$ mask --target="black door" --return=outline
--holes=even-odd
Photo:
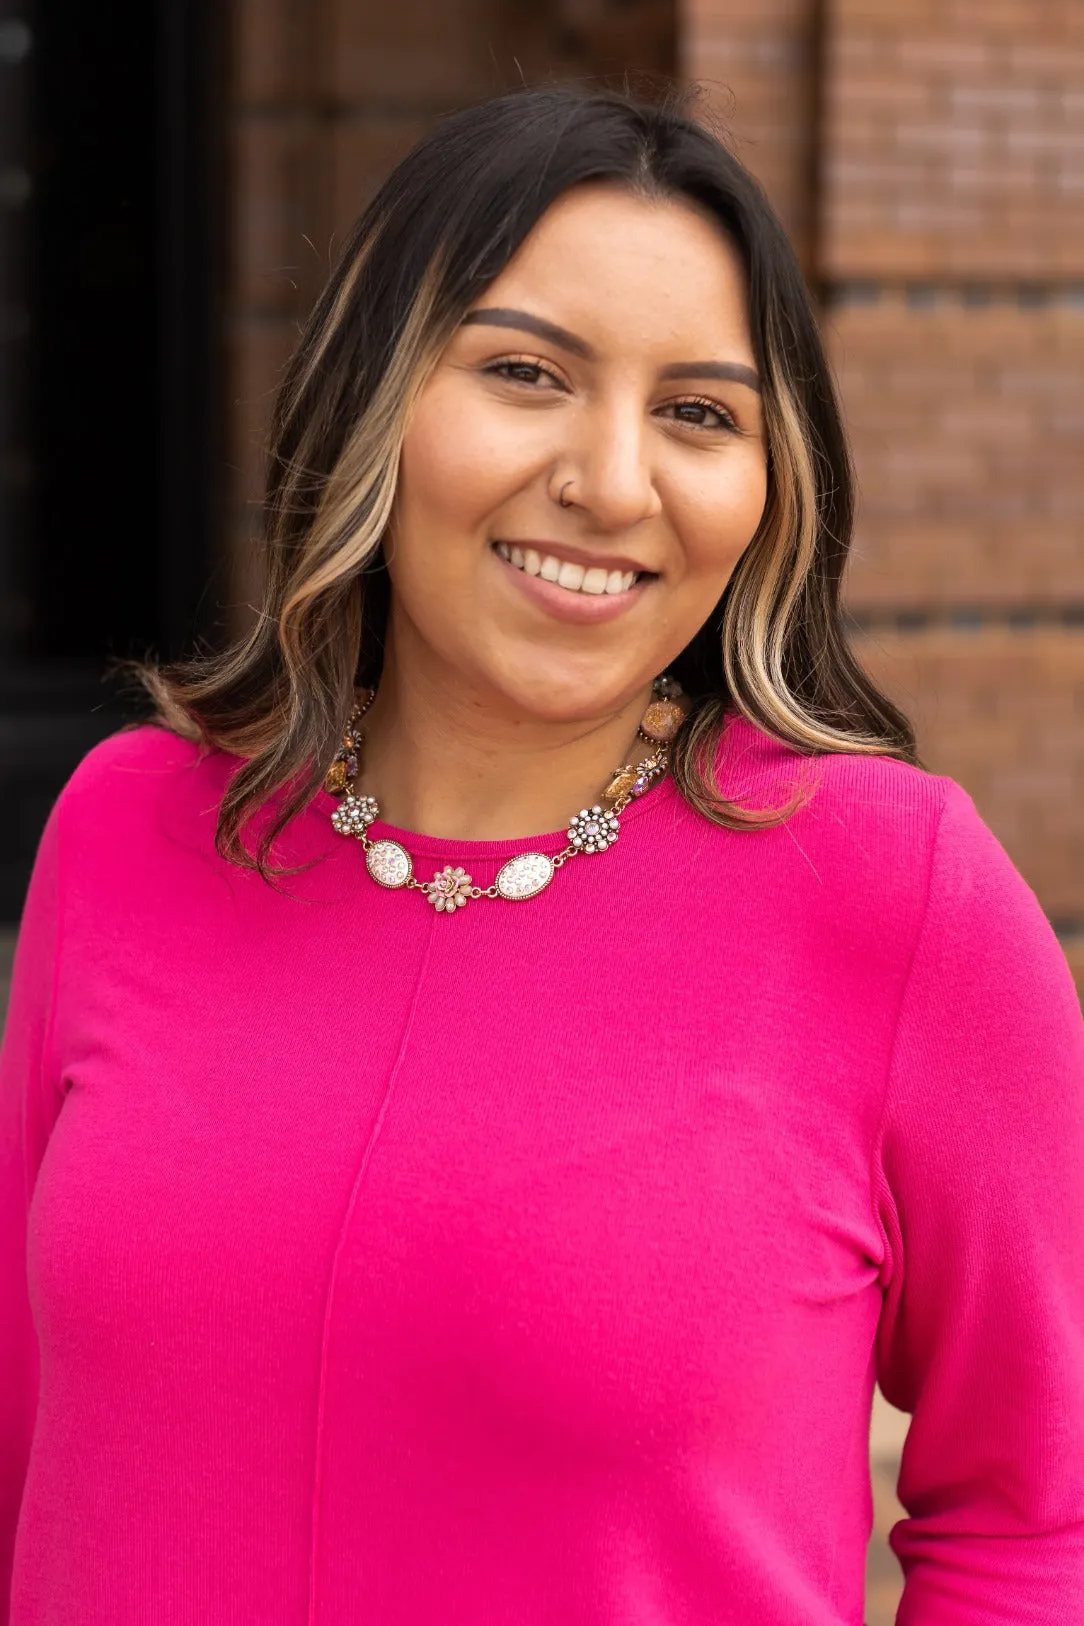
[[[117,658],[181,652],[206,622],[215,525],[218,200],[215,191],[219,49],[210,0],[38,0],[22,5],[0,0],[0,254],[2,258],[0,529],[0,921],[17,919],[36,842],[51,800],[89,746],[132,715],[107,673]]]

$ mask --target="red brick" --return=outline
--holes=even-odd
[[[1084,371],[1084,308],[1059,302],[1034,310],[1003,301],[972,309],[949,293],[930,309],[911,309],[901,297],[836,309],[825,319],[856,458],[860,487],[859,521],[847,595],[854,608],[914,607],[931,609],[950,603],[1005,607],[1084,600],[1084,407],[1079,379]]]
[[[760,180],[802,256],[809,262],[814,234],[812,177],[814,158],[815,66],[815,7],[811,0],[769,0],[754,7],[725,0],[694,0],[679,9],[679,66],[683,77],[702,83],[709,92],[706,115],[726,132],[737,155]]]
[[[263,107],[291,102],[298,93],[298,58],[303,46],[304,13],[301,0],[235,0],[230,10],[230,62],[234,103],[243,107]]]
[[[1084,750],[1084,630],[1043,628],[1025,632],[990,627],[972,632],[939,629],[908,634],[878,632],[854,640],[861,663],[915,721],[923,761],[933,771],[946,774],[965,786],[1052,918],[1084,920]]]
[[[829,0],[824,71],[823,217],[819,226],[823,271],[831,277],[972,275],[1079,278],[1084,272],[1084,217],[1065,209],[1064,197],[1084,190],[1084,98],[1077,95],[1084,73],[1084,8],[1073,14],[1056,4],[929,8],[878,6],[859,0]]]
[[[395,4],[362,4],[355,0],[341,0],[331,7],[330,28],[333,97],[343,107],[384,111],[440,110],[495,91],[495,64],[488,48],[494,37],[502,35],[502,9],[496,0],[458,0],[453,5],[436,0],[395,0]]]

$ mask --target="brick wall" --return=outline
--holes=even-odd
[[[711,123],[729,140],[738,156],[760,179],[804,260],[809,264],[815,252],[814,170],[817,158],[817,122],[819,14],[811,0],[758,0],[757,5],[723,0],[681,0],[678,18],[678,60],[682,75],[704,87]]]
[[[1055,610],[1084,597],[1084,303],[1051,289],[1043,302],[1021,303],[1010,295],[938,285],[867,290],[852,285],[838,289],[826,321],[864,490],[851,578],[851,602],[868,610],[919,609],[934,613],[954,604],[992,611]]]
[[[821,245],[823,271],[832,276],[897,276],[1057,279],[1079,277],[1084,258],[1084,8],[1073,0],[829,0],[823,64],[824,154]]]

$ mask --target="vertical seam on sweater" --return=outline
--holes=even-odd
[[[429,935],[418,971],[410,1006],[396,1056],[387,1078],[382,1100],[355,1176],[334,1251],[326,1296],[321,1348],[310,1526],[310,1576],[308,1626],[316,1626],[316,1601],[317,1554],[319,1538],[319,1510],[322,1485],[322,1454],[325,1413],[327,1367],[331,1319],[339,1262],[349,1229],[356,1201],[391,1100],[395,1084],[405,1058],[431,954],[437,918],[435,914],[429,922]]]

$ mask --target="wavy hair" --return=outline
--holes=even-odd
[[[718,604],[672,667],[694,702],[672,749],[672,774],[686,801],[719,826],[743,829],[779,823],[807,798],[803,790],[782,808],[750,809],[724,797],[716,777],[717,746],[728,712],[735,711],[801,754],[880,754],[917,764],[915,737],[908,719],[874,685],[849,648],[839,599],[853,521],[853,474],[835,389],[807,290],[791,245],[760,187],[720,140],[692,116],[686,92],[652,104],[624,94],[553,87],[506,94],[444,118],[392,171],[350,234],[283,376],[273,413],[262,524],[268,576],[264,601],[251,631],[229,648],[163,667],[147,664],[138,670],[163,727],[241,757],[218,812],[219,851],[268,875],[273,841],[316,791],[341,738],[357,685],[378,679],[389,596],[381,544],[392,511],[404,434],[414,402],[464,314],[506,266],[547,207],[578,183],[606,181],[652,199],[687,199],[710,213],[740,254],[747,273],[749,326],[762,384],[768,452],[768,492],[764,513]],[[251,851],[243,836],[249,820],[271,799],[275,804]]]

